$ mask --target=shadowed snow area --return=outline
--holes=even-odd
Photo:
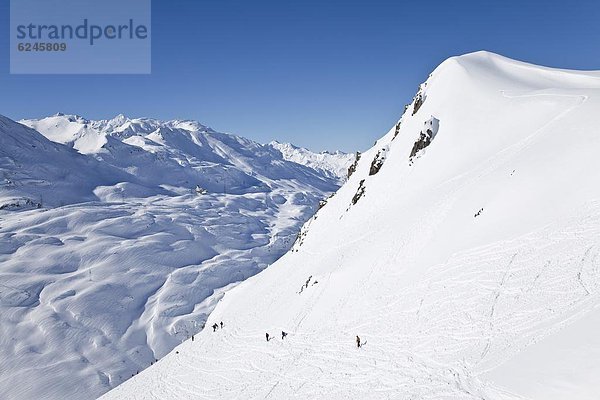
[[[207,317],[225,291],[267,267],[291,247],[302,224],[315,213],[321,200],[337,189],[343,179],[284,159],[279,150],[236,136],[215,132],[195,122],[118,118],[108,121],[89,121],[77,116],[57,115],[46,119],[22,121],[43,134],[0,116],[0,372],[0,399],[25,399],[29,398],[80,399],[98,397],[166,355],[176,346],[202,329]],[[348,167],[331,165],[332,170]],[[331,162],[346,162],[342,157]]]
[[[202,331],[193,341],[186,341],[152,367],[108,393],[105,399],[285,399],[289,398],[358,399],[594,399],[600,391],[600,342],[595,338],[600,326],[600,133],[600,73],[559,70],[529,65],[483,51],[448,59],[433,72],[399,122],[362,157],[350,179],[304,227],[293,249],[265,270],[225,294],[209,318],[208,323],[224,321],[224,329]],[[426,146],[414,146],[424,132]],[[353,201],[358,187],[363,188],[360,201]],[[357,349],[355,337],[360,336],[363,346]],[[373,163],[378,170],[370,175]]]

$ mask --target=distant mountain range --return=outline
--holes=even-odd
[[[177,345],[199,331],[225,291],[267,267],[291,247],[303,223],[315,213],[320,203],[340,186],[353,156],[341,154],[317,154],[289,145],[263,145],[241,137],[217,132],[194,121],[164,121],[118,117],[111,120],[91,121],[79,116],[58,114],[44,119],[16,122],[0,116],[0,371],[0,398],[49,398],[76,399],[97,397],[163,357]]]

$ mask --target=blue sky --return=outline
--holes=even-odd
[[[600,1],[565,2],[561,1],[399,1],[305,0],[301,1],[221,0],[152,0],[152,75],[9,75],[9,8],[7,0],[0,3],[0,25],[5,32],[0,37],[0,113],[14,119],[43,116],[60,112],[78,114],[91,119],[109,118],[121,113],[131,117],[180,118],[195,119],[218,130],[238,134],[263,142],[275,139],[292,142],[315,150],[340,149],[347,151],[364,150],[387,131],[400,116],[404,105],[410,101],[417,87],[440,62],[450,56],[483,49],[537,64],[573,69],[600,69]]]

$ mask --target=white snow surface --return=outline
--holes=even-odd
[[[345,179],[347,174],[348,167],[352,164],[355,158],[355,154],[350,154],[339,151],[332,152],[326,151],[315,153],[305,148],[299,147],[289,143],[281,143],[277,141],[271,141],[269,146],[280,151],[284,159],[313,168],[323,174],[332,178]]]
[[[95,399],[164,356],[177,345],[202,329],[204,322],[225,291],[267,267],[291,247],[302,224],[316,212],[320,201],[338,188],[341,179],[284,159],[279,151],[240,137],[216,132],[193,121],[164,121],[118,117],[109,121],[89,121],[77,116],[59,115],[43,119],[23,121],[45,135],[0,115],[0,399]]]
[[[306,225],[293,249],[268,268],[226,293],[208,319],[208,324],[224,321],[224,329],[208,329],[182,344],[156,364],[105,395],[105,399],[507,399],[594,399],[600,392],[600,355],[600,173],[600,72],[568,71],[535,66],[482,51],[446,60],[431,75],[422,89],[425,101],[414,116],[412,104],[403,117],[395,140],[395,127],[361,157],[357,171]],[[431,143],[409,164],[409,156],[425,122],[435,116],[440,126]],[[383,165],[375,175],[369,175],[370,164],[380,148],[388,148]],[[359,185],[365,188],[362,198],[351,204]],[[359,335],[364,345],[357,349],[355,335]],[[267,331],[274,339],[265,341]],[[281,330],[289,334],[282,341]]]

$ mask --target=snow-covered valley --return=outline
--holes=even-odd
[[[224,294],[207,320],[209,324],[224,322],[223,328],[205,330],[181,344],[160,361],[105,395],[105,399],[287,399],[291,398],[356,399],[597,399],[600,392],[600,343],[595,336],[600,328],[600,114],[600,72],[568,71],[530,65],[483,51],[448,59],[432,73],[398,123],[368,151],[362,155],[347,183],[304,226],[293,249],[267,268]]]
[[[39,120],[20,121],[36,131],[0,116],[0,296],[0,399],[77,399],[98,397],[163,357],[177,345],[201,330],[208,316],[225,291],[267,267],[291,247],[302,224],[318,210],[319,202],[334,191],[345,178],[328,171],[345,171],[354,156],[317,154],[298,148],[308,165],[313,157],[323,169],[319,170],[287,160],[278,149],[235,136],[216,132],[193,121],[160,121],[149,119],[129,119],[122,116],[106,121],[90,121],[77,116],[59,114]]]

